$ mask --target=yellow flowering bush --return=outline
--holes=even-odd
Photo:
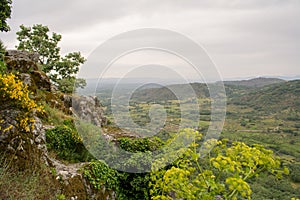
[[[6,132],[10,130],[10,128],[11,130],[13,126],[11,124],[10,126],[3,128],[1,125],[0,128],[1,133],[2,132]],[[2,119],[0,119],[0,124],[3,124],[4,122],[4,120]]]
[[[17,118],[19,128],[23,131],[28,132],[29,132],[31,128],[33,128],[33,126],[34,120],[32,116],[34,112],[43,112],[43,108],[42,107],[37,105],[35,101],[30,98],[30,92],[27,85],[23,84],[23,82],[14,74],[11,73],[7,74],[0,74],[0,98],[1,106],[5,106],[17,108],[21,110],[21,112],[19,115],[18,120]],[[11,127],[6,128],[4,132],[9,130],[13,126],[9,126]],[[31,123],[32,127],[30,127]]]
[[[288,168],[281,168],[279,157],[275,156],[273,152],[259,145],[249,146],[241,142],[235,142],[230,145],[228,145],[226,140],[222,141],[207,141],[202,144],[210,149],[210,145],[217,144],[208,155],[208,157],[201,158],[199,153],[200,147],[196,140],[201,136],[198,132],[194,132],[195,140],[190,145],[183,156],[172,164],[174,166],[164,169],[151,171],[151,180],[149,184],[151,199],[155,200],[170,199],[201,200],[199,199],[208,200],[222,199],[226,200],[245,199],[251,199],[251,195],[252,191],[248,182],[252,178],[262,175],[262,173],[266,173],[274,175],[279,178],[284,174],[288,174]],[[193,131],[189,130],[184,130],[189,136]]]

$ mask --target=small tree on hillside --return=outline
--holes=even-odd
[[[83,88],[87,83],[83,80],[78,80],[74,77],[79,70],[79,66],[85,62],[85,58],[81,54],[80,52],[75,52],[69,53],[63,57],[60,56],[60,49],[57,44],[60,42],[62,37],[60,34],[55,33],[49,34],[49,27],[38,24],[31,27],[26,27],[23,25],[19,26],[21,30],[17,33],[19,44],[16,49],[22,50],[26,50],[32,52],[40,54],[39,61],[42,66],[42,70],[48,75],[53,82],[62,92],[71,93],[74,86]]]
[[[0,41],[0,74],[4,72],[5,72],[6,68],[6,66],[4,62],[4,57],[6,50],[6,48],[1,40]]]

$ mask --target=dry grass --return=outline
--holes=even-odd
[[[59,184],[55,180],[53,175],[48,171],[46,167],[38,170],[33,170],[29,169],[22,172],[12,168],[9,162],[1,162],[0,169],[0,199],[7,200],[51,200],[55,200],[57,195],[60,194]]]

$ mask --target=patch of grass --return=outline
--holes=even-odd
[[[61,110],[50,107],[48,104],[45,104],[44,108],[47,115],[48,116],[46,120],[45,118],[44,121],[46,124],[54,125],[52,126],[62,125],[65,120],[72,120],[73,118],[72,116],[68,115],[67,115],[62,111]]]
[[[37,200],[44,199],[55,200],[57,195],[61,193],[58,183],[55,180],[52,174],[46,170],[47,168],[45,167],[35,171],[31,170],[23,171],[19,171],[10,167],[13,162],[4,162],[0,159],[1,160],[0,169],[0,199],[11,200]]]

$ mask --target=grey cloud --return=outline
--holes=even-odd
[[[127,0],[102,1],[88,0],[63,0],[42,1],[36,0],[23,0],[14,4],[14,11],[17,22],[25,18],[30,24],[34,23],[55,24],[55,28],[59,30],[84,28],[91,25],[106,22],[113,21],[128,15],[139,15],[140,17],[144,17],[166,13],[177,14],[182,14],[195,10],[199,12],[209,9],[220,10],[245,10],[258,9],[282,6],[282,5],[297,4],[297,1],[289,0],[284,1],[280,0],[271,0],[267,1],[255,0],[240,0],[230,1],[218,0],[214,1],[208,0],[204,0],[200,1],[196,0],[189,0],[185,1],[179,0],[167,0],[163,1],[153,0],[141,0],[137,1]]]
[[[248,73],[271,73],[268,69],[277,68],[273,71],[294,74],[300,74],[299,64],[300,40],[300,0],[270,0],[266,1],[260,0],[171,0],[115,0],[111,1],[95,0],[63,0],[42,1],[38,0],[14,0],[13,17],[9,22],[13,31],[9,33],[0,33],[0,37],[11,46],[15,43],[15,34],[20,24],[29,25],[41,23],[49,26],[52,31],[63,34],[62,48],[77,50],[84,49],[87,53],[89,48],[94,48],[95,44],[120,31],[145,27],[152,26],[174,30],[187,35],[206,47],[207,51],[217,63],[227,76]],[[64,40],[65,37],[72,38]],[[179,45],[174,42],[174,46]]]

